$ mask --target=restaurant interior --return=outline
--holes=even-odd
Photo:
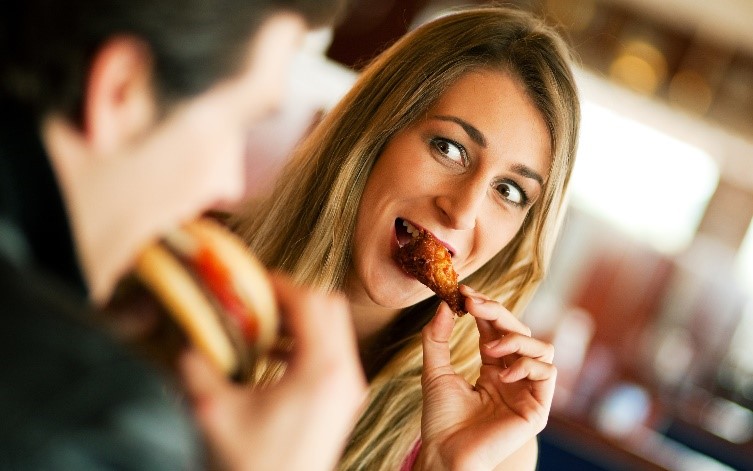
[[[558,385],[550,421],[540,437],[540,470],[666,470],[689,471],[753,470],[753,151],[753,3],[749,0],[525,0],[506,3],[541,14],[561,31],[575,52],[583,116],[578,154],[571,185],[569,209],[555,250],[550,274],[523,316],[536,335],[555,344]],[[313,32],[295,66],[290,96],[275,121],[269,122],[252,136],[257,150],[270,154],[269,165],[279,165],[303,133],[346,91],[364,64],[410,29],[462,3],[457,0],[353,0],[339,28]]]

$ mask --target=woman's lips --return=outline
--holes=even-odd
[[[398,217],[395,221],[395,231],[398,247],[401,247],[408,243],[412,237],[417,236],[419,230],[423,230],[429,233],[443,245],[449,252],[451,256],[455,256],[455,251],[453,247],[440,239],[430,231],[410,221]]]

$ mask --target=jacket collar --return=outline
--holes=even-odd
[[[0,248],[6,256],[16,263],[41,269],[67,281],[84,295],[87,290],[77,259],[70,226],[60,190],[39,134],[39,127],[28,109],[11,100],[0,97],[0,234],[4,240]]]

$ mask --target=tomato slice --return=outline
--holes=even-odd
[[[256,341],[258,334],[258,325],[253,314],[240,299],[235,291],[231,273],[206,246],[201,246],[192,260],[197,272],[208,288],[239,329],[246,340],[250,343]]]

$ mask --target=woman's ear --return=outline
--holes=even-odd
[[[93,58],[83,97],[83,133],[86,140],[98,154],[108,154],[126,145],[133,139],[146,131],[155,120],[157,107],[152,81],[152,57],[148,46],[142,41],[130,36],[119,36],[109,40],[98,50]]]

